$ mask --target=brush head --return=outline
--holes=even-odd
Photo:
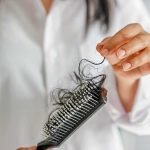
[[[50,114],[48,120],[45,124],[43,129],[45,134],[45,140],[44,140],[37,145],[37,150],[45,150],[48,148],[56,147],[63,143],[73,132],[91,116],[94,112],[100,108],[105,104],[107,100],[106,96],[107,92],[102,86],[106,78],[106,75],[104,74],[99,75],[92,77],[87,76],[85,72],[88,65],[87,64],[84,66],[82,62],[84,61],[89,63],[91,64],[98,65],[102,63],[96,64],[87,60],[84,59],[80,61],[78,70],[78,74],[74,72],[77,82],[77,87],[71,92],[67,90],[63,90],[66,92],[61,97],[58,93],[58,95],[60,103],[58,104],[61,104],[59,108],[54,113]]]
[[[105,89],[98,86],[90,82],[87,82],[81,89],[76,91],[66,103],[62,106],[60,108],[55,114],[51,115],[46,123],[44,127],[44,131],[46,136],[46,139],[38,144],[38,147],[42,146],[43,147],[54,147],[58,146],[70,135],[88,118],[98,109],[103,106],[106,102],[106,93],[107,93]]]

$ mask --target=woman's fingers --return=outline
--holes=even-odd
[[[102,56],[106,57],[106,58],[113,67],[115,72],[117,76],[122,76],[126,78],[134,79],[138,79],[139,78],[143,75],[148,74],[150,73],[150,34],[144,31],[144,30],[140,24],[134,23],[135,24],[130,24],[125,27],[118,32],[112,37],[107,38],[97,45],[96,49],[99,51]]]
[[[150,63],[147,63],[134,69],[129,71],[130,73],[130,74],[134,76],[134,78],[139,79],[141,76],[146,75],[150,73]]]
[[[97,48],[99,49],[99,46],[104,46],[104,44],[108,42],[111,38],[111,36],[104,38],[101,42],[97,44]]]
[[[124,71],[128,71],[139,67],[145,64],[150,62],[150,48],[147,48],[145,49],[139,53],[139,54],[134,57],[129,58],[131,57],[128,58],[128,59],[121,63],[122,67]]]
[[[36,150],[37,147],[36,146],[32,146],[32,147],[25,148],[25,147],[18,148],[17,150]]]
[[[97,49],[97,51],[99,51],[103,57],[103,54],[105,54],[105,50],[103,49],[103,51],[101,51],[102,49],[105,44],[106,43],[111,39],[111,37],[107,37],[101,41],[101,42],[97,44],[96,49]],[[100,51],[101,51],[101,52]]]
[[[114,71],[115,69],[116,75],[118,75],[129,80],[130,78],[130,80],[134,79],[134,80],[138,79],[142,76],[145,75],[150,74],[150,63],[147,63],[143,65],[134,69],[130,70],[126,72],[122,71],[122,67],[118,66],[117,65],[113,66]]]
[[[143,66],[141,66],[138,68],[137,69],[140,74],[141,75],[145,75],[150,74],[150,63],[148,63],[144,64]]]
[[[114,65],[118,63],[124,59],[130,57],[132,55],[137,54],[135,53],[139,52],[149,46],[150,40],[150,35],[148,34],[139,34],[130,41],[127,43],[123,45],[118,49],[116,50],[111,54],[107,56],[106,57],[111,64]]]
[[[102,47],[98,47],[97,45],[97,49],[105,58],[108,55],[112,54],[113,52],[114,54],[114,50],[119,48],[119,47],[123,45],[136,36],[140,33],[141,33],[141,34],[145,32],[140,24],[136,23],[132,23],[134,24],[130,24],[125,27],[118,32],[111,38],[110,37],[109,41],[105,42],[104,46]],[[106,53],[102,53],[103,50]]]
[[[116,52],[116,56],[120,59],[126,58],[127,57],[139,51],[144,49],[149,46],[150,40],[150,35],[146,34],[140,34],[138,35],[131,40],[131,41],[124,45],[119,48]]]
[[[144,32],[144,31],[141,25],[136,23],[132,23],[134,24],[130,24],[125,27],[118,32],[113,36],[109,42],[110,43],[106,43],[104,47],[104,48],[108,49],[108,50],[111,54],[111,51],[115,48],[119,46],[120,48],[120,45],[124,44],[126,42],[130,39],[134,37],[140,33]]]

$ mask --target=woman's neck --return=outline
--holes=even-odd
[[[53,0],[41,0],[46,11],[48,13],[51,7]]]

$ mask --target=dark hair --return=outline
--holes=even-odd
[[[100,20],[100,23],[104,26],[106,30],[104,31],[107,31],[109,27],[110,19],[110,13],[109,8],[110,10],[109,5],[109,0],[86,0],[87,10],[87,29],[89,25],[91,21],[91,20],[93,21]],[[91,5],[94,1],[94,17],[93,15],[91,19],[91,17],[90,12],[91,14]]]

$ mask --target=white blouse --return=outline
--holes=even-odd
[[[142,24],[147,31],[150,31],[150,19],[141,0],[117,0],[117,4],[112,4],[111,15],[111,25],[108,33],[102,32],[99,21],[91,24],[85,39],[84,36],[86,17],[86,9],[85,1],[77,0],[54,0],[50,13],[47,15],[40,1],[41,0],[0,0],[0,146],[2,150],[13,150],[22,146],[28,146],[36,144],[41,141],[42,128],[44,123],[47,118],[48,114],[51,110],[51,99],[49,99],[49,94],[51,90],[57,87],[70,87],[70,81],[67,76],[76,69],[81,58],[86,58],[99,63],[103,58],[97,53],[95,49],[97,42],[102,40],[105,36],[112,35],[117,31],[126,25],[133,22],[138,22]],[[147,135],[150,135],[150,74],[141,78],[133,109],[129,114],[125,112],[120,102],[116,88],[115,79],[113,72],[106,60],[102,67],[103,72],[105,72],[107,76],[104,87],[108,90],[108,101],[106,105],[91,118],[78,130],[61,146],[61,150],[112,150],[124,150],[124,145],[120,133],[120,129],[135,135],[135,137]],[[138,150],[137,142],[133,147]]]

